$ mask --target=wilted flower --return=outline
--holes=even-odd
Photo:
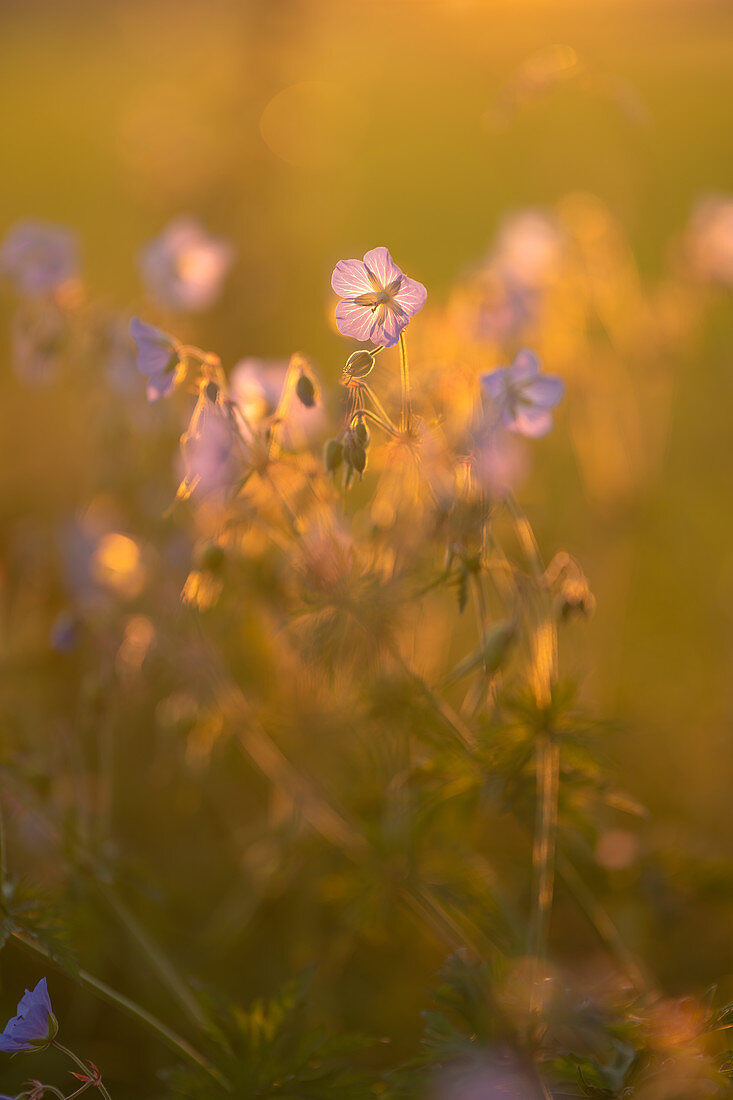
[[[427,294],[426,288],[420,283],[405,276],[395,264],[387,248],[379,247],[366,253],[362,261],[354,259],[338,261],[332,276],[332,287],[342,299],[336,309],[337,327],[342,334],[388,347],[397,343],[400,333],[413,315],[423,307]]]
[[[167,309],[198,311],[208,308],[219,295],[221,285],[234,260],[234,250],[228,242],[211,237],[194,218],[182,217],[171,222],[162,233],[147,245],[141,256],[141,272],[147,290],[154,299]]]
[[[170,393],[181,376],[183,369],[180,359],[179,346],[174,338],[159,329],[134,317],[130,323],[130,334],[137,345],[137,365],[141,373],[148,376],[147,397],[149,402],[154,402]]]
[[[79,263],[77,241],[72,232],[64,227],[42,221],[20,221],[11,228],[0,247],[0,272],[11,277],[19,293],[31,295],[52,293],[69,280],[77,277]]]
[[[9,1021],[0,1036],[0,1050],[10,1053],[39,1050],[43,1049],[51,1043],[58,1031],[58,1023],[53,1013],[47,989],[46,977],[43,977],[32,991],[26,991],[17,1007],[17,1015]]]
[[[564,392],[564,382],[556,376],[540,375],[540,365],[537,356],[532,352],[525,349],[517,354],[511,366],[497,369],[481,376],[482,386],[495,407],[499,422],[504,428],[532,438],[538,438],[548,433],[552,426],[552,410],[560,401]]]

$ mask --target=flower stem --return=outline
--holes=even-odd
[[[85,970],[78,970],[73,976],[82,985],[147,1028],[179,1056],[208,1073],[224,1090],[231,1091],[231,1086],[224,1076],[190,1043],[145,1009]],[[26,948],[41,956],[64,971],[48,950],[31,936],[17,928],[12,934],[15,939]]]
[[[93,1068],[85,1062],[72,1051],[54,1039],[52,1045],[65,1054],[80,1068],[87,1077],[91,1076],[95,1076]],[[98,1090],[106,1100],[111,1100],[110,1094],[100,1078],[95,1084]]]
[[[401,369],[402,406],[401,419],[401,428],[403,432],[409,433],[411,426],[412,408],[411,410],[410,389],[409,368],[404,330],[401,330],[399,337],[399,342]]]

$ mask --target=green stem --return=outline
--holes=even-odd
[[[78,970],[74,976],[81,985],[93,992],[107,1002],[144,1026],[166,1044],[176,1054],[204,1071],[224,1089],[231,1092],[231,1086],[225,1077],[194,1047],[185,1039],[169,1028],[156,1017],[121,993],[84,970]],[[11,935],[23,946],[41,956],[64,974],[64,968],[59,965],[49,951],[28,934],[16,929]]]
[[[403,432],[409,433],[411,426],[412,411],[411,407],[410,390],[409,368],[406,345],[406,341],[403,329],[400,333],[399,342],[401,369],[402,408],[401,419],[401,428]]]
[[[71,1050],[54,1039],[52,1045],[65,1054],[81,1069],[86,1076],[94,1076],[94,1072],[91,1066],[85,1062]],[[100,1079],[96,1085],[99,1091],[106,1100],[111,1100],[110,1094]]]

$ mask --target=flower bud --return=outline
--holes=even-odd
[[[370,440],[370,434],[364,420],[360,419],[354,427],[354,434],[365,449],[368,447]]]
[[[324,458],[326,469],[330,472],[335,472],[343,462],[343,448],[341,443],[335,439],[327,440],[324,451]]]
[[[296,394],[302,404],[306,407],[310,408],[314,406],[316,402],[315,386],[313,382],[305,373],[301,373],[296,384]]]
[[[355,431],[350,429],[345,434],[343,445],[343,457],[346,465],[357,471],[361,477],[366,467],[367,457],[365,447],[356,435]]]
[[[351,354],[343,369],[343,373],[350,378],[364,378],[371,372],[375,364],[375,358],[367,349],[361,349]]]

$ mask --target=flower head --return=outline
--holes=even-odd
[[[388,347],[397,343],[401,332],[412,316],[422,308],[427,296],[426,288],[420,283],[405,276],[395,264],[387,248],[379,247],[366,253],[362,261],[353,259],[339,261],[334,270],[331,282],[333,289],[343,299],[337,306],[335,316],[338,329],[342,334]]]
[[[538,438],[548,433],[552,426],[552,410],[560,401],[564,393],[564,383],[559,377],[540,374],[539,360],[533,352],[525,349],[519,352],[510,366],[497,369],[481,376],[482,387],[496,409],[498,421],[505,429],[533,438]]]
[[[140,261],[142,276],[147,290],[154,299],[166,308],[185,311],[198,311],[207,309],[217,298],[223,281],[234,259],[234,249],[225,241],[211,237],[195,219],[184,217],[172,221],[162,233],[148,244],[142,252]]]
[[[147,394],[148,401],[152,403],[167,395],[172,391],[182,372],[177,342],[170,336],[161,330],[134,317],[130,323],[130,334],[137,346],[137,365],[140,372],[148,377]]]
[[[53,293],[63,284],[78,275],[78,248],[75,236],[65,227],[43,222],[30,220],[18,222],[11,228],[0,247],[0,272],[10,276],[21,294],[35,295]]]
[[[17,1007],[17,1015],[9,1021],[0,1036],[0,1050],[11,1053],[44,1049],[53,1040],[58,1030],[58,1023],[53,1013],[47,990],[46,978],[44,976],[32,991],[26,991]]]

